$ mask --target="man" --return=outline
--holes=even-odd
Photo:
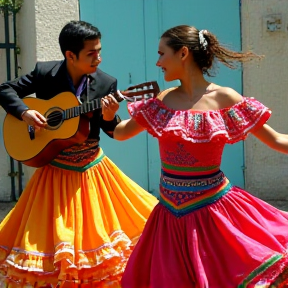
[[[40,287],[58,284],[65,287],[87,285],[91,287],[119,287],[120,279],[134,244],[142,232],[145,222],[157,201],[154,197],[140,187],[116,167],[99,146],[100,127],[108,136],[113,137],[113,130],[121,119],[115,114],[120,105],[110,93],[117,92],[117,80],[98,69],[101,59],[101,33],[97,28],[83,21],[70,21],[62,30],[59,36],[59,45],[66,60],[60,61],[39,62],[31,73],[0,86],[0,103],[6,111],[36,130],[44,129],[49,121],[36,110],[29,109],[20,99],[35,92],[36,97],[47,100],[62,92],[70,91],[78,97],[80,103],[85,103],[101,97],[102,109],[97,109],[88,115],[90,123],[90,134],[85,142],[62,151],[50,164],[36,170],[14,209],[0,225],[0,278],[0,282],[8,283],[16,281],[22,284]]]
[[[47,100],[62,92],[69,91],[74,93],[83,102],[89,100],[97,99],[117,91],[117,80],[104,72],[97,68],[101,61],[101,34],[99,30],[91,25],[82,21],[72,21],[63,28],[59,36],[59,42],[61,50],[65,58],[64,61],[37,62],[34,71],[20,78],[0,86],[1,106],[9,113],[20,119],[22,118],[28,125],[31,125],[38,129],[45,126],[46,120],[40,113],[34,110],[30,110],[17,96],[22,98],[35,92],[36,97]],[[95,112],[90,122],[92,126],[91,133],[94,138],[99,133],[100,126],[106,132],[112,130],[119,123],[119,118],[111,113],[111,109],[104,109],[109,112],[102,116],[100,109]],[[115,98],[110,95],[106,100],[113,103],[115,113],[119,106]],[[97,124],[96,130],[92,128]],[[86,98],[89,94],[89,99]]]

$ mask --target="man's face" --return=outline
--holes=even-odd
[[[100,55],[101,51],[101,40],[99,39],[96,39],[92,40],[86,40],[84,43],[84,48],[79,52],[78,59],[74,53],[73,55],[73,59],[72,64],[75,71],[77,70],[77,73],[86,74],[90,74],[95,72],[102,59]]]

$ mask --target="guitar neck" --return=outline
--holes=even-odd
[[[123,95],[120,93],[121,97],[117,96],[117,93],[114,94],[114,96],[119,102],[123,100],[129,101],[133,101],[144,100],[154,97],[160,92],[159,87],[156,81],[152,81],[148,82],[145,82],[137,85],[131,86],[126,90],[122,91]],[[67,109],[63,112],[64,120],[70,119],[93,111],[102,107],[101,98],[97,98],[87,103],[84,103],[78,106]]]
[[[86,103],[82,103],[81,105],[70,108],[65,110],[64,113],[64,118],[65,120],[80,116],[80,115],[85,114],[86,114],[97,109],[100,109],[102,106],[101,102],[101,98],[98,98]]]

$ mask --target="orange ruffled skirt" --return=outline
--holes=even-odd
[[[104,155],[100,147],[79,157],[79,153],[75,159],[68,153],[44,167],[37,169],[20,198],[14,209],[10,212],[0,225],[0,287],[64,287],[120,287],[120,280],[129,256],[143,229],[150,212],[158,202],[156,198],[144,190],[119,170],[115,164]]]

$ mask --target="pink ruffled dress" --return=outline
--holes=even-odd
[[[256,288],[269,287],[288,266],[288,213],[279,210],[231,183],[220,169],[221,159],[224,146],[243,140],[251,130],[264,125],[271,115],[271,111],[255,99],[243,97],[242,101],[231,107],[214,111],[174,110],[166,107],[162,101],[156,98],[143,102],[130,103],[128,107],[129,112],[136,121],[146,128],[151,135],[158,138],[161,158],[160,201],[151,214],[143,233],[128,262],[122,281],[123,288]],[[288,280],[284,279],[277,287],[288,287]]]

